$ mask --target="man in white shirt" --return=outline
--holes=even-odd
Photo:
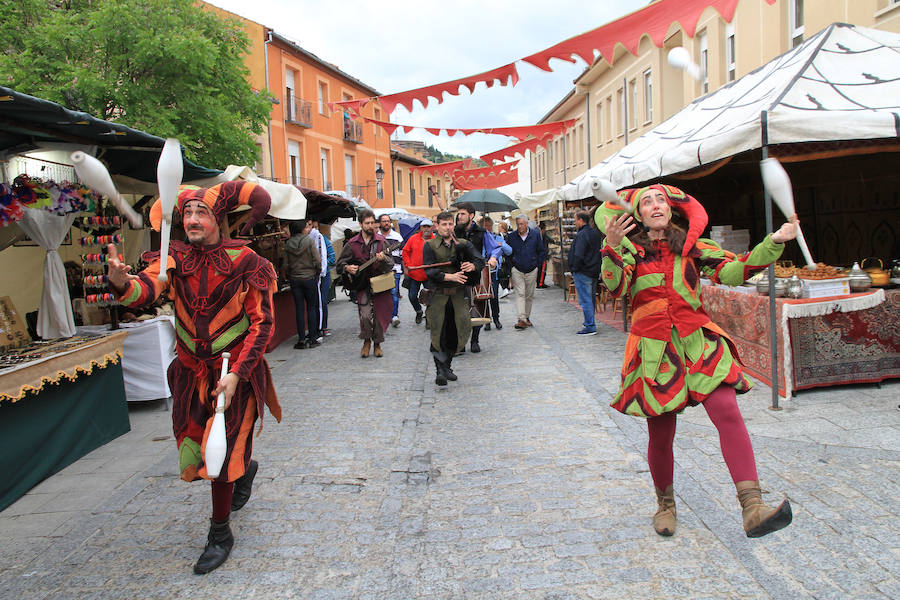
[[[400,320],[398,315],[400,295],[400,284],[403,276],[401,249],[399,245],[403,243],[403,237],[397,232],[392,229],[392,222],[391,217],[387,214],[382,214],[379,219],[379,228],[382,235],[391,245],[398,244],[396,248],[390,252],[394,259],[393,272],[394,270],[395,285],[392,291],[393,305],[392,324],[395,328],[399,326]]]

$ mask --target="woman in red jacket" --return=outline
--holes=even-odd
[[[427,279],[424,269],[409,269],[409,267],[419,266],[423,265],[423,249],[425,242],[433,237],[433,222],[429,219],[424,219],[420,224],[420,231],[409,238],[402,251],[402,259],[404,275],[408,278],[409,301],[416,313],[415,323],[421,324],[424,314],[423,309],[418,299],[420,288]]]

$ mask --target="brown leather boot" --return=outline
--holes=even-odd
[[[676,511],[673,487],[670,485],[663,491],[655,487],[658,504],[658,509],[653,518],[653,525],[656,532],[662,536],[670,536],[674,534],[676,526]]]
[[[792,523],[792,511],[788,500],[784,500],[776,509],[764,504],[761,497],[761,491],[758,480],[742,481],[736,483],[737,497],[742,507],[743,524],[746,535],[751,538],[760,537],[783,528]]]
[[[365,358],[369,356],[370,348],[370,340],[364,340],[362,348],[360,352],[360,357]]]
[[[374,344],[373,355],[376,357],[382,357],[385,355],[384,354],[381,348],[380,344],[376,343]]]

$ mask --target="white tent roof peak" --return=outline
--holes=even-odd
[[[583,180],[598,177],[608,178],[619,189],[704,165],[768,144],[889,138],[900,137],[900,34],[840,23],[833,23],[800,45],[734,82],[696,100],[604,161],[559,190],[565,199],[584,188]],[[767,122],[765,142],[761,115],[764,110]]]

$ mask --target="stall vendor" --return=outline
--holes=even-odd
[[[749,390],[752,384],[740,367],[734,345],[721,328],[714,324],[701,306],[700,274],[719,284],[737,285],[779,258],[786,242],[797,236],[796,216],[746,254],[738,256],[723,250],[711,240],[698,239],[709,220],[704,208],[693,197],[670,185],[652,185],[639,190],[623,190],[619,196],[620,205],[606,202],[595,212],[595,221],[607,236],[602,251],[601,280],[614,298],[631,294],[632,327],[627,340],[620,387],[611,405],[622,413],[647,418],[649,435],[648,464],[656,490],[658,509],[652,521],[658,535],[669,536],[675,532],[676,514],[673,486],[673,443],[676,427],[676,415],[687,407],[702,404],[719,433],[721,450],[742,506],[744,531],[748,537],[759,537],[788,526],[793,516],[787,499],[774,509],[762,502],[752,445],[735,397]],[[673,209],[687,220],[687,231],[673,222]]]
[[[281,412],[264,353],[274,330],[272,295],[277,279],[271,263],[246,247],[244,242],[223,239],[219,228],[227,213],[241,205],[250,205],[250,218],[241,232],[246,232],[267,213],[271,202],[269,194],[254,182],[228,182],[206,189],[181,185],[177,205],[188,242],[171,241],[166,267],[167,282],[159,282],[160,260],[157,253],[144,256],[149,266],[137,276],[129,274],[130,267],[118,260],[115,246],[109,246],[109,280],[123,305],[133,307],[149,304],[165,291],[175,303],[177,357],[168,368],[168,380],[173,399],[173,427],[179,454],[181,476],[186,482],[209,477],[203,459],[206,440],[212,424],[217,394],[224,391],[227,451],[221,472],[212,482],[212,516],[206,547],[193,569],[199,575],[214,570],[226,560],[235,541],[229,525],[230,511],[240,509],[249,499],[258,464],[251,459],[253,427],[257,417],[262,418],[264,404],[280,422]],[[159,199],[149,213],[152,225],[158,230],[162,219]],[[223,351],[231,354],[228,373],[220,378]]]

